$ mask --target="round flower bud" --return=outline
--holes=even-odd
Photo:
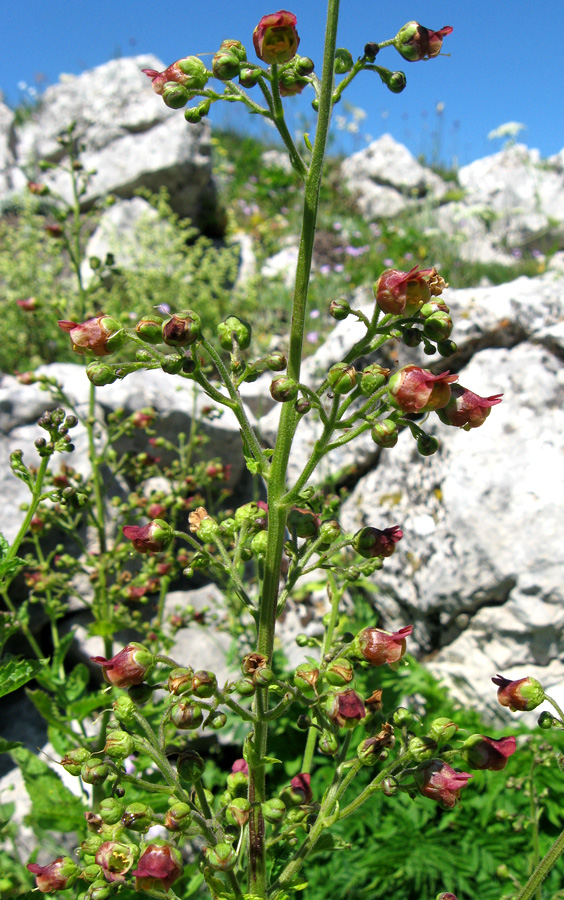
[[[429,737],[425,736],[418,737],[416,736],[411,739],[408,744],[408,750],[413,759],[417,762],[422,762],[435,756],[437,749],[437,745],[436,741]]]
[[[447,717],[439,717],[432,721],[428,732],[428,736],[439,743],[449,742],[454,736],[458,730],[458,726]]]
[[[121,819],[123,826],[128,829],[140,833],[146,833],[153,824],[153,812],[146,804],[139,802],[135,802],[126,806]]]
[[[360,390],[363,395],[370,396],[380,389],[385,383],[387,378],[390,374],[390,370],[377,364],[371,364],[364,369],[360,376]]]
[[[94,362],[88,365],[86,369],[86,375],[91,383],[96,386],[102,386],[114,383],[118,378],[114,369],[107,365]]]
[[[339,751],[339,741],[335,734],[329,731],[323,730],[318,739],[318,748],[321,753],[327,756],[335,756]]]
[[[439,449],[439,442],[437,438],[422,432],[417,436],[417,449],[420,455],[425,456],[433,455]]]
[[[393,419],[389,418],[375,424],[371,430],[371,437],[375,444],[385,449],[389,449],[393,447],[397,444],[399,436],[399,430],[397,425]]]
[[[197,533],[199,538],[201,539],[203,543],[213,543],[214,540],[220,532],[220,524],[209,516],[203,519],[202,519],[199,525]]]
[[[206,721],[204,727],[208,727],[215,731],[220,730],[227,724],[227,717],[225,713],[221,712],[212,712]]]
[[[227,81],[234,79],[239,75],[241,62],[235,54],[227,49],[220,49],[214,56],[212,62],[212,71],[214,76],[220,80]]]
[[[323,543],[319,547],[320,550],[324,550],[329,548],[331,544],[338,540],[341,534],[341,527],[339,523],[336,519],[322,521],[319,527],[319,538],[323,539]]]
[[[425,320],[424,327],[424,333],[427,338],[436,341],[442,341],[446,340],[450,337],[453,327],[453,323],[450,315],[446,312],[437,312]]]
[[[134,752],[134,742],[132,736],[126,732],[119,730],[108,732],[104,751],[110,758],[118,760],[124,760]]]
[[[179,756],[177,762],[177,770],[179,775],[182,780],[192,783],[196,782],[200,780],[205,770],[206,764],[203,758],[195,750],[185,750]]]
[[[353,68],[354,62],[351,53],[345,48],[337,48],[335,52],[335,59],[334,68],[335,74],[340,75],[348,73]]]
[[[262,555],[266,553],[268,538],[268,533],[265,531],[259,531],[253,538],[251,542],[251,550],[255,556]]]
[[[540,728],[544,730],[548,730],[553,727],[558,726],[558,721],[552,714],[547,711],[543,711],[540,715],[537,723]]]
[[[333,365],[329,370],[327,376],[327,380],[334,393],[339,394],[345,394],[351,391],[356,385],[357,377],[357,373],[354,367],[343,362]]]
[[[337,686],[343,686],[350,683],[354,677],[354,670],[350,661],[344,658],[337,658],[329,664],[325,672],[325,676],[330,685]]]
[[[299,390],[298,383],[293,379],[287,376],[281,376],[273,380],[270,387],[270,392],[273,399],[278,402],[285,402],[294,401],[297,399]]]
[[[136,334],[144,341],[150,344],[158,344],[162,342],[162,319],[158,317],[147,315],[138,321],[135,327]]]
[[[291,532],[295,531],[297,537],[305,539],[313,538],[317,536],[319,531],[319,517],[310,510],[296,507],[289,511],[287,521],[287,525]]]
[[[108,766],[99,759],[95,757],[91,757],[83,763],[81,770],[81,777],[84,782],[88,784],[100,784],[104,782],[110,773]]]
[[[195,696],[201,699],[212,697],[217,689],[217,679],[214,673],[204,670],[200,670],[194,673],[192,684],[192,691]]]
[[[201,337],[201,319],[199,315],[191,310],[183,310],[163,323],[162,328],[162,338],[164,343],[170,346],[186,346],[192,344]]]
[[[244,524],[253,525],[256,519],[262,515],[262,512],[255,502],[249,502],[240,507],[235,512],[234,519],[238,530]]]
[[[262,804],[262,810],[264,818],[267,822],[277,825],[283,820],[286,812],[286,807],[283,801],[278,798],[272,798]]]
[[[408,347],[413,348],[418,346],[421,342],[423,338],[423,333],[420,329],[413,327],[407,327],[402,330],[402,339],[404,344]]]
[[[266,361],[267,368],[273,371],[282,371],[286,368],[287,364],[287,360],[285,356],[280,352],[273,352],[267,356]]]
[[[193,730],[198,728],[201,724],[203,720],[203,714],[201,709],[197,704],[180,701],[173,705],[171,711],[171,720],[176,727],[180,730]]]
[[[235,682],[235,687],[238,693],[242,696],[250,696],[254,694],[256,689],[255,683],[252,679],[247,677],[248,678],[242,678]]]
[[[168,374],[179,374],[183,369],[185,357],[172,354],[169,354],[161,363],[161,369]]]
[[[213,869],[220,871],[229,871],[234,868],[237,861],[237,854],[232,845],[226,842],[220,842],[213,847],[207,847],[204,851],[208,865]]]
[[[114,714],[117,720],[126,727],[131,728],[136,724],[136,717],[135,719],[136,708],[134,702],[127,696],[120,696],[113,704],[113,708]]]
[[[251,805],[248,799],[243,797],[236,797],[231,800],[227,807],[226,814],[227,823],[243,828],[247,823],[250,815]]]
[[[99,813],[104,823],[108,825],[116,825],[121,819],[124,809],[123,805],[118,800],[113,797],[101,799]]]
[[[452,356],[457,352],[458,348],[455,342],[451,340],[447,340],[445,341],[441,341],[437,343],[437,350],[441,356],[446,357]]]
[[[220,343],[223,349],[232,352],[235,342],[241,350],[245,350],[250,346],[252,334],[252,327],[249,323],[235,316],[230,316],[218,325],[217,330]]]
[[[168,82],[163,85],[162,95],[165,105],[172,109],[179,109],[185,106],[194,94],[185,87],[175,82]]]
[[[319,669],[315,664],[309,663],[302,663],[296,670],[293,677],[293,681],[295,686],[306,694],[311,695],[315,694],[315,687],[319,678]]]
[[[370,42],[365,45],[364,50],[364,56],[367,62],[373,63],[380,49],[378,44],[374,42]]]
[[[245,88],[252,88],[257,84],[260,74],[260,70],[247,66],[241,66],[239,73],[239,84]]]
[[[176,802],[166,811],[164,823],[167,830],[174,832],[178,832],[190,825],[192,815],[192,811],[189,805],[183,802]]]
[[[329,305],[329,312],[332,317],[339,321],[346,319],[351,314],[351,308],[349,303],[344,299],[339,299],[337,300],[333,300]]]
[[[67,772],[73,776],[78,776],[81,772],[82,764],[91,757],[90,751],[85,748],[80,747],[70,750],[60,761],[60,763]]]
[[[173,669],[169,674],[168,681],[168,689],[171,694],[178,695],[191,692],[192,686],[193,670],[189,667]]]

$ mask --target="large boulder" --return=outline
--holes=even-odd
[[[217,227],[220,219],[211,171],[210,126],[206,123],[189,127],[181,113],[169,109],[152,90],[150,81],[142,72],[142,68],[163,69],[163,64],[155,57],[148,55],[112,61],[78,76],[62,76],[59,83],[47,89],[37,110],[30,120],[15,129],[15,152],[17,165],[25,168],[28,177],[44,182],[68,201],[72,199],[69,175],[57,168],[43,173],[36,167],[41,160],[56,163],[63,161],[64,151],[57,138],[74,122],[76,136],[85,145],[81,160],[85,170],[94,172],[81,202],[84,209],[111,193],[123,198],[131,198],[140,186],[157,192],[162,186],[170,192],[172,208],[180,215],[192,218],[199,227]]]

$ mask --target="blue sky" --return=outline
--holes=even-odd
[[[500,149],[502,140],[488,141],[487,134],[506,121],[518,121],[527,127],[517,138],[548,157],[564,148],[564,66],[561,59],[564,28],[564,0],[546,0],[536,5],[527,0],[396,0],[386,3],[375,0],[342,0],[339,41],[357,57],[367,42],[392,38],[404,23],[414,18],[435,31],[448,23],[455,28],[442,47],[450,56],[419,63],[405,63],[392,47],[380,53],[378,64],[407,73],[407,89],[399,96],[388,92],[374,73],[361,73],[343,98],[366,113],[358,136],[335,133],[348,151],[364,146],[366,134],[375,138],[388,130],[415,154],[462,164]],[[11,106],[22,97],[21,83],[35,88],[39,76],[48,84],[56,83],[61,72],[78,73],[117,57],[153,52],[167,64],[182,56],[215,51],[224,37],[241,39],[252,59],[252,30],[262,15],[279,9],[278,4],[246,0],[189,0],[160,3],[143,0],[49,0],[28,0],[10,5],[3,13],[3,48],[0,57],[0,88]],[[311,56],[320,70],[325,9],[323,0],[288,0],[287,7],[297,15],[301,54]],[[224,112],[213,109],[212,121],[241,126],[241,113],[225,103]],[[293,116],[312,117],[311,107],[302,97],[288,101]],[[335,113],[345,114],[342,103]]]

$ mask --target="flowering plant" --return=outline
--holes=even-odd
[[[197,309],[140,318],[131,328],[102,313],[82,321],[59,320],[75,352],[92,358],[85,371],[92,386],[89,420],[94,419],[94,389],[115,383],[133,372],[156,369],[188,382],[237,418],[248,472],[266,489],[266,501],[244,503],[229,516],[212,515],[202,503],[186,514],[180,493],[145,506],[150,522],[124,526],[117,540],[122,556],[137,551],[161,590],[156,627],[114,653],[113,636],[118,621],[109,580],[120,578],[119,566],[107,567],[104,524],[106,518],[99,470],[92,498],[72,489],[72,503],[89,507],[101,544],[92,579],[102,591],[95,632],[104,637],[105,655],[91,657],[109,686],[88,712],[100,710],[95,738],[67,727],[66,738],[76,743],[58,761],[67,772],[91,787],[93,808],[84,815],[88,831],[78,850],[79,863],[61,856],[47,866],[28,863],[41,891],[52,893],[79,884],[85,900],[105,900],[128,888],[157,898],[189,896],[205,884],[214,900],[283,900],[304,888],[303,868],[330,828],[355,814],[376,795],[422,797],[449,811],[456,806],[473,776],[460,768],[501,770],[517,745],[512,736],[500,740],[477,734],[460,743],[456,723],[437,719],[426,729],[405,707],[387,707],[379,670],[403,665],[413,625],[387,631],[372,623],[351,635],[340,615],[347,586],[381,569],[403,536],[400,524],[379,522],[348,535],[311,479],[322,458],[368,431],[378,449],[391,449],[406,428],[422,457],[436,452],[439,441],[422,426],[432,412],[445,424],[467,430],[482,425],[501,395],[481,398],[456,384],[458,375],[409,365],[394,373],[378,363],[359,364],[392,340],[447,358],[455,353],[450,312],[442,296],[448,287],[435,268],[384,271],[374,280],[374,305],[370,316],[337,298],[329,306],[335,320],[356,319],[364,333],[313,387],[301,380],[306,309],[323,165],[332,110],[352,80],[364,71],[374,72],[393,94],[405,89],[405,74],[374,64],[379,51],[393,46],[408,62],[435,58],[451,28],[434,32],[410,21],[392,40],[368,43],[358,58],[336,44],[339,2],[329,0],[324,56],[320,78],[311,59],[298,56],[297,16],[285,10],[263,16],[252,36],[256,56],[266,67],[250,61],[240,40],[223,40],[208,70],[198,55],[181,58],[161,72],[145,70],[155,91],[171,109],[185,108],[187,123],[200,123],[216,102],[238,103],[275,124],[303,186],[303,216],[287,358],[281,353],[254,354],[251,324],[232,314],[219,323],[216,336],[208,334]],[[212,670],[193,670],[188,659],[174,659],[160,629],[164,599],[174,565],[190,578],[198,570],[222,575],[241,623],[239,673],[222,682]],[[302,579],[315,572],[324,579],[329,603],[322,640],[299,635],[298,646],[317,650],[289,675],[275,658],[276,627]],[[268,371],[275,373],[269,392],[281,409],[275,448],[263,447],[241,396],[241,386]],[[235,722],[243,735],[241,756],[223,778],[206,780],[212,761],[185,733],[216,732]],[[280,786],[271,749],[272,730],[279,719],[291,717],[305,737],[294,774]],[[305,152],[296,145],[287,126],[282,98],[312,88],[317,119],[314,143],[304,134]],[[37,447],[47,462],[30,484],[36,509],[43,497],[41,487],[50,455],[69,446],[67,430],[77,424],[58,412],[44,421],[50,439]],[[318,437],[298,476],[289,484],[289,459],[300,425],[306,419],[317,421]],[[531,686],[499,677],[501,703],[519,709],[531,709]],[[19,568],[18,547],[33,515],[3,559],[5,573]],[[153,413],[140,411],[130,427],[151,428]],[[329,782],[315,778],[319,760],[333,764]],[[50,690],[64,694],[64,678],[59,671],[48,682]],[[129,349],[130,355],[115,363],[110,357]],[[248,92],[255,88],[263,95],[260,103]]]

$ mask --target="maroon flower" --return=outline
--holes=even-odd
[[[402,27],[394,39],[394,45],[402,57],[409,61],[417,61],[434,58],[440,53],[444,37],[453,32],[452,26],[445,26],[437,32],[429,30],[415,21],[411,21]]]
[[[340,727],[347,728],[353,728],[366,717],[366,708],[360,696],[354,690],[350,689],[341,692],[337,692],[329,696],[326,705],[326,712],[328,717],[332,722]]]
[[[292,778],[290,784],[292,792],[300,797],[299,803],[306,804],[311,802],[313,795],[310,784],[311,780],[310,774],[306,773],[300,773]]]
[[[396,668],[406,651],[406,638],[413,632],[413,625],[403,627],[393,634],[374,627],[367,627],[357,634],[352,645],[352,654],[356,657],[364,660],[374,666],[382,665],[387,663],[391,668]]]
[[[42,196],[50,193],[49,188],[47,184],[32,181],[28,181],[27,185],[28,191],[32,194]]]
[[[447,405],[450,399],[451,393],[450,384],[458,380],[458,376],[446,372],[435,376],[430,371],[422,369],[414,365],[408,365],[394,374],[388,384],[388,393],[391,404],[405,413],[421,413],[435,410]]]
[[[382,530],[376,528],[371,526],[366,526],[355,534],[352,545],[357,552],[364,558],[390,557],[395,552],[395,546],[403,536],[403,533],[399,526],[392,526]]]
[[[140,857],[137,868],[132,874],[136,876],[135,891],[152,890],[167,890],[182,875],[182,860],[180,852],[174,847],[164,841],[156,841],[146,847]]]
[[[63,890],[72,886],[76,880],[79,870],[77,866],[70,858],[61,856],[45,867],[34,863],[27,864],[27,869],[36,876],[36,885],[40,892],[47,893],[53,893],[59,890]]]
[[[408,272],[391,269],[384,271],[375,285],[374,290],[377,304],[384,313],[395,315],[412,315],[421,306],[429,300],[431,295],[427,278],[435,272],[433,268],[419,270],[417,265]]]
[[[243,759],[237,759],[232,766],[232,772],[235,773],[241,772],[245,775],[249,775],[249,770],[247,762]]]
[[[95,855],[95,859],[97,864],[102,867],[104,875],[109,882],[124,882],[126,873],[130,870],[134,863],[135,859],[132,847],[130,845],[116,841],[106,841],[100,845]]]
[[[502,394],[495,395],[485,398],[480,397],[461,385],[452,385],[450,399],[444,408],[436,411],[443,424],[460,427],[467,431],[482,425],[490,413],[491,407],[501,402]]]
[[[144,681],[146,674],[152,667],[154,660],[153,655],[140,644],[135,642],[129,644],[110,659],[98,656],[90,657],[92,661],[102,666],[105,680],[116,687],[127,687],[140,684]]]
[[[253,42],[256,54],[263,61],[268,64],[283,63],[292,59],[296,54],[300,40],[296,29],[297,19],[293,13],[283,10],[263,16],[253,32]]]
[[[127,539],[132,541],[134,547],[137,551],[142,553],[159,552],[169,543],[172,538],[173,531],[170,525],[161,519],[156,519],[144,526],[127,526],[123,527],[123,534]]]
[[[23,310],[26,312],[30,312],[35,311],[38,307],[38,302],[35,297],[28,297],[30,298],[16,300],[16,304]]]
[[[124,342],[125,336],[120,324],[115,318],[105,315],[100,315],[81,323],[65,320],[58,321],[59,327],[70,335],[73,350],[79,354],[92,353],[97,356],[103,356],[108,355],[120,349]]]
[[[463,748],[465,752],[467,763],[471,768],[482,770],[490,770],[495,771],[504,769],[508,759],[516,750],[516,740],[514,736],[505,737],[498,740],[482,735],[476,734],[469,737],[464,743]]]
[[[511,681],[502,676],[498,675],[492,678],[492,682],[498,686],[497,698],[500,704],[505,707],[509,707],[513,711],[529,711],[534,709],[542,703],[545,699],[545,694],[541,684],[536,679],[529,677]]]
[[[467,784],[472,775],[468,773],[455,771],[451,766],[438,759],[433,759],[418,768],[414,776],[419,791],[422,795],[434,800],[444,809],[452,809],[455,805],[460,796],[460,792]]]

